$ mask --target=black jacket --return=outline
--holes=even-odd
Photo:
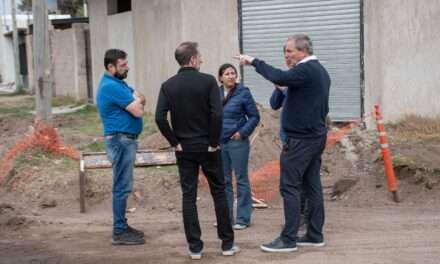
[[[207,151],[209,146],[218,147],[222,128],[222,108],[218,86],[214,77],[200,72],[194,68],[190,67],[184,67],[179,70],[177,74],[162,84],[158,99],[155,117],[156,122],[161,132],[169,142],[171,146],[175,146],[180,143],[184,151],[192,152]],[[172,129],[167,118],[168,111],[170,112]]]

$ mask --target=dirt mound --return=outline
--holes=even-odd
[[[139,140],[139,148],[142,149],[166,149],[170,147],[169,143],[168,142],[165,137],[162,136],[161,133],[158,132]]]
[[[249,170],[254,171],[269,162],[274,160],[278,160],[281,148],[281,144],[279,136],[279,129],[280,125],[279,116],[279,112],[274,111],[264,108],[260,105],[258,105],[261,117],[260,123],[250,138],[251,144],[251,149],[249,165]],[[166,149],[170,147],[168,141],[158,132],[144,138],[139,141],[139,148],[146,149]]]
[[[6,117],[4,118],[0,118],[0,135],[1,133],[0,142],[0,157],[1,159],[8,149],[17,141],[24,138],[24,135],[30,133],[30,127],[33,123],[33,120],[30,118],[19,118],[21,119]]]
[[[281,143],[279,135],[280,123],[280,112],[267,109],[259,106],[260,115],[261,117],[259,125],[251,136],[251,149],[249,165],[249,170],[252,172],[263,166],[269,162],[276,160],[279,160],[281,149]]]
[[[279,136],[280,121],[278,112],[263,108],[261,105],[258,105],[261,117],[260,123],[250,138],[251,145],[251,149],[249,165],[249,172],[254,193],[261,198],[270,199],[278,193],[278,188],[279,168],[278,161],[281,149],[281,144]],[[169,144],[165,138],[158,132],[140,140],[139,147],[143,149],[164,149],[169,148]],[[255,172],[260,169],[260,171],[254,175]],[[173,180],[178,181],[177,177]],[[206,183],[203,179],[202,183]]]

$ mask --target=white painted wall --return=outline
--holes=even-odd
[[[13,45],[12,38],[10,37],[5,36],[2,34],[0,34],[0,73],[2,77],[2,82],[4,83],[15,82],[15,68],[14,64]]]

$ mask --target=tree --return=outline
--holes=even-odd
[[[47,121],[52,119],[52,107],[51,103],[52,97],[52,82],[50,56],[48,25],[49,24],[48,17],[47,4],[46,0],[34,0],[32,9],[34,21],[33,42],[33,53],[34,75],[36,95],[36,121],[45,120]]]
[[[18,5],[18,9],[23,12],[31,12],[32,10],[32,0],[22,0],[22,2]]]
[[[84,16],[84,12],[83,8],[84,2],[86,0],[57,0],[58,10],[63,14],[69,14],[73,17],[79,17]]]
[[[84,16],[84,2],[86,2],[86,0],[47,0],[48,2],[52,2],[53,6],[56,2],[56,10],[50,9],[48,13],[51,13],[70,14],[73,18],[74,17]],[[31,12],[32,10],[32,0],[22,0],[21,4],[18,5],[18,9],[23,12]],[[49,5],[48,8],[51,8]]]

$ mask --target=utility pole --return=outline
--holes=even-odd
[[[47,4],[47,0],[33,0],[32,6],[33,16],[33,59],[34,79],[36,95],[36,121],[44,120],[51,121],[52,117],[52,107],[51,103],[52,97],[52,85],[51,68],[49,46],[48,17]]]
[[[19,92],[23,89],[22,84],[20,70],[19,43],[17,26],[16,13],[16,0],[11,0],[11,10],[12,8],[11,16],[12,18],[13,44],[15,71],[15,81],[16,91]]]

